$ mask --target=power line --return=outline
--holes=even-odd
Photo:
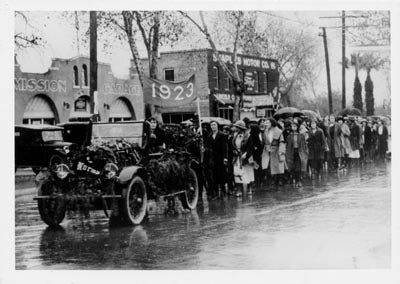
[[[269,12],[263,11],[258,11],[258,12],[274,17],[289,21],[299,23],[303,25],[309,26],[313,26],[317,27],[318,26],[312,23],[308,23],[296,20],[281,16],[277,15],[274,14]]]

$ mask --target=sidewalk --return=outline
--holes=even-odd
[[[31,168],[19,168],[15,173],[15,189],[21,189],[30,188],[35,186],[34,179],[35,181],[35,174],[32,170]]]

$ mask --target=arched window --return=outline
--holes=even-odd
[[[79,86],[78,70],[77,66],[74,66],[74,86]]]
[[[214,89],[219,89],[219,80],[218,67],[214,66],[213,69],[213,77],[214,85]]]
[[[83,64],[82,69],[83,67],[83,84],[84,86],[88,86],[88,72],[86,64]]]

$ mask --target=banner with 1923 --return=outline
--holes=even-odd
[[[174,82],[144,77],[144,101],[145,103],[163,107],[174,107],[186,105],[190,103],[197,98],[197,94],[195,86],[195,76],[194,74],[186,80],[178,82]]]

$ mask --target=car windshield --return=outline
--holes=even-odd
[[[44,142],[53,141],[63,141],[62,131],[60,130],[56,130],[58,131],[42,131],[42,138]]]

